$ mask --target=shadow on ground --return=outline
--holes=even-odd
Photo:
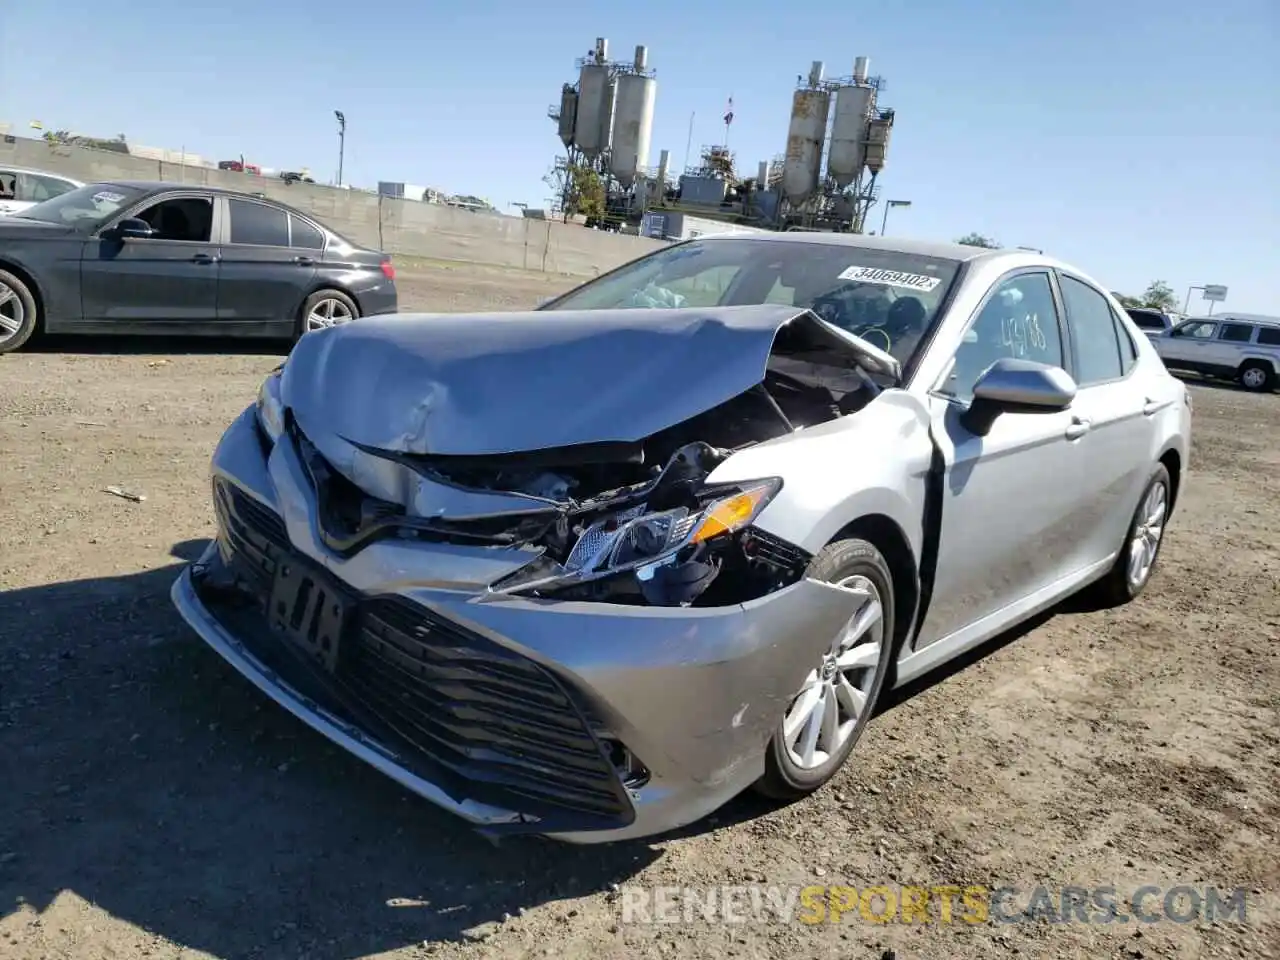
[[[505,841],[497,848],[324,740],[263,697],[190,633],[170,606],[168,591],[179,564],[139,574],[50,585],[0,594],[0,853],[0,917],[26,904],[41,911],[66,890],[116,916],[180,944],[221,956],[359,956],[425,940],[458,939],[470,928],[537,905],[599,891],[625,881],[660,855],[651,846],[571,847],[533,839]],[[174,555],[190,560],[204,544],[180,544]]]
[[[227,957],[368,954],[429,940],[463,939],[472,928],[537,905],[598,892],[625,882],[661,855],[648,842],[579,848],[535,839],[507,840],[497,847],[336,748],[261,695],[190,633],[171,606],[167,593],[180,564],[138,574],[41,586],[0,594],[0,806],[0,917],[26,903],[40,911],[67,890],[113,915],[184,946]],[[661,839],[695,835],[768,813],[770,804],[747,793],[709,819]],[[887,697],[887,710],[1040,624],[1046,615],[927,679]],[[175,559],[194,560],[206,542],[191,541],[172,548]]]
[[[36,353],[97,356],[130,355],[229,355],[233,356],[278,355],[282,357],[288,354],[291,346],[288,340],[219,337],[135,336],[89,336],[43,335],[34,338],[22,348],[23,352]]]

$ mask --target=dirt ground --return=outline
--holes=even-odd
[[[745,798],[673,839],[603,848],[572,848],[534,840],[491,845],[341,752],[261,696],[185,629],[167,599],[173,577],[213,533],[206,462],[222,429],[249,401],[278,356],[206,343],[50,342],[0,361],[0,958],[387,957],[725,958],[1260,957],[1280,955],[1280,399],[1196,385],[1193,470],[1149,592],[1121,612],[1059,611],[887,705],[836,782],[805,802],[775,810]],[[1141,886],[1245,889],[1248,922],[875,924],[853,911],[840,923],[626,923],[622,908],[632,889],[753,884],[1047,886],[1116,887],[1120,901]],[[404,309],[521,308],[570,284],[568,280],[443,267],[401,277]],[[103,491],[111,485],[146,496],[137,503]]]

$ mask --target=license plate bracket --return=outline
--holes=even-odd
[[[268,612],[269,626],[298,648],[315,659],[331,674],[336,671],[344,632],[351,619],[353,606],[344,593],[330,578],[307,565],[290,558],[279,563],[274,577]]]

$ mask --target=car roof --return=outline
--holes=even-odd
[[[1280,318],[1276,318],[1252,316],[1237,316],[1229,314],[1207,316],[1190,316],[1183,319],[1187,321],[1198,321],[1223,322],[1270,327],[1280,327]]]
[[[0,164],[0,170],[13,173],[25,173],[51,177],[68,182],[83,183],[83,182],[67,175],[37,168],[30,168],[6,164]]]
[[[962,262],[1017,254],[1025,257],[1026,251],[987,248],[942,242],[916,240],[905,238],[819,231],[792,231],[776,232],[770,231],[750,234],[711,234],[696,238],[701,241],[746,240],[780,243],[810,243],[846,246],[856,248],[923,256]]]

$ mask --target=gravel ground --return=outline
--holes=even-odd
[[[0,360],[0,917],[2,958],[387,957],[725,958],[1268,957],[1280,941],[1280,531],[1280,398],[1196,385],[1194,470],[1149,592],[1121,612],[1062,609],[887,705],[838,780],[808,801],[776,810],[744,798],[674,839],[604,848],[569,848],[531,839],[492,846],[339,751],[259,695],[186,630],[168,603],[170,581],[213,532],[206,464],[216,439],[280,356],[199,343],[53,342]],[[1116,886],[1120,899],[1143,885],[1245,888],[1248,922],[877,924],[852,911],[842,922],[624,923],[631,890],[668,885],[702,888],[750,884],[926,884],[1043,886]],[[569,281],[439,266],[401,275],[405,308],[452,310],[527,307]],[[103,491],[113,485],[147,498],[136,503]]]

